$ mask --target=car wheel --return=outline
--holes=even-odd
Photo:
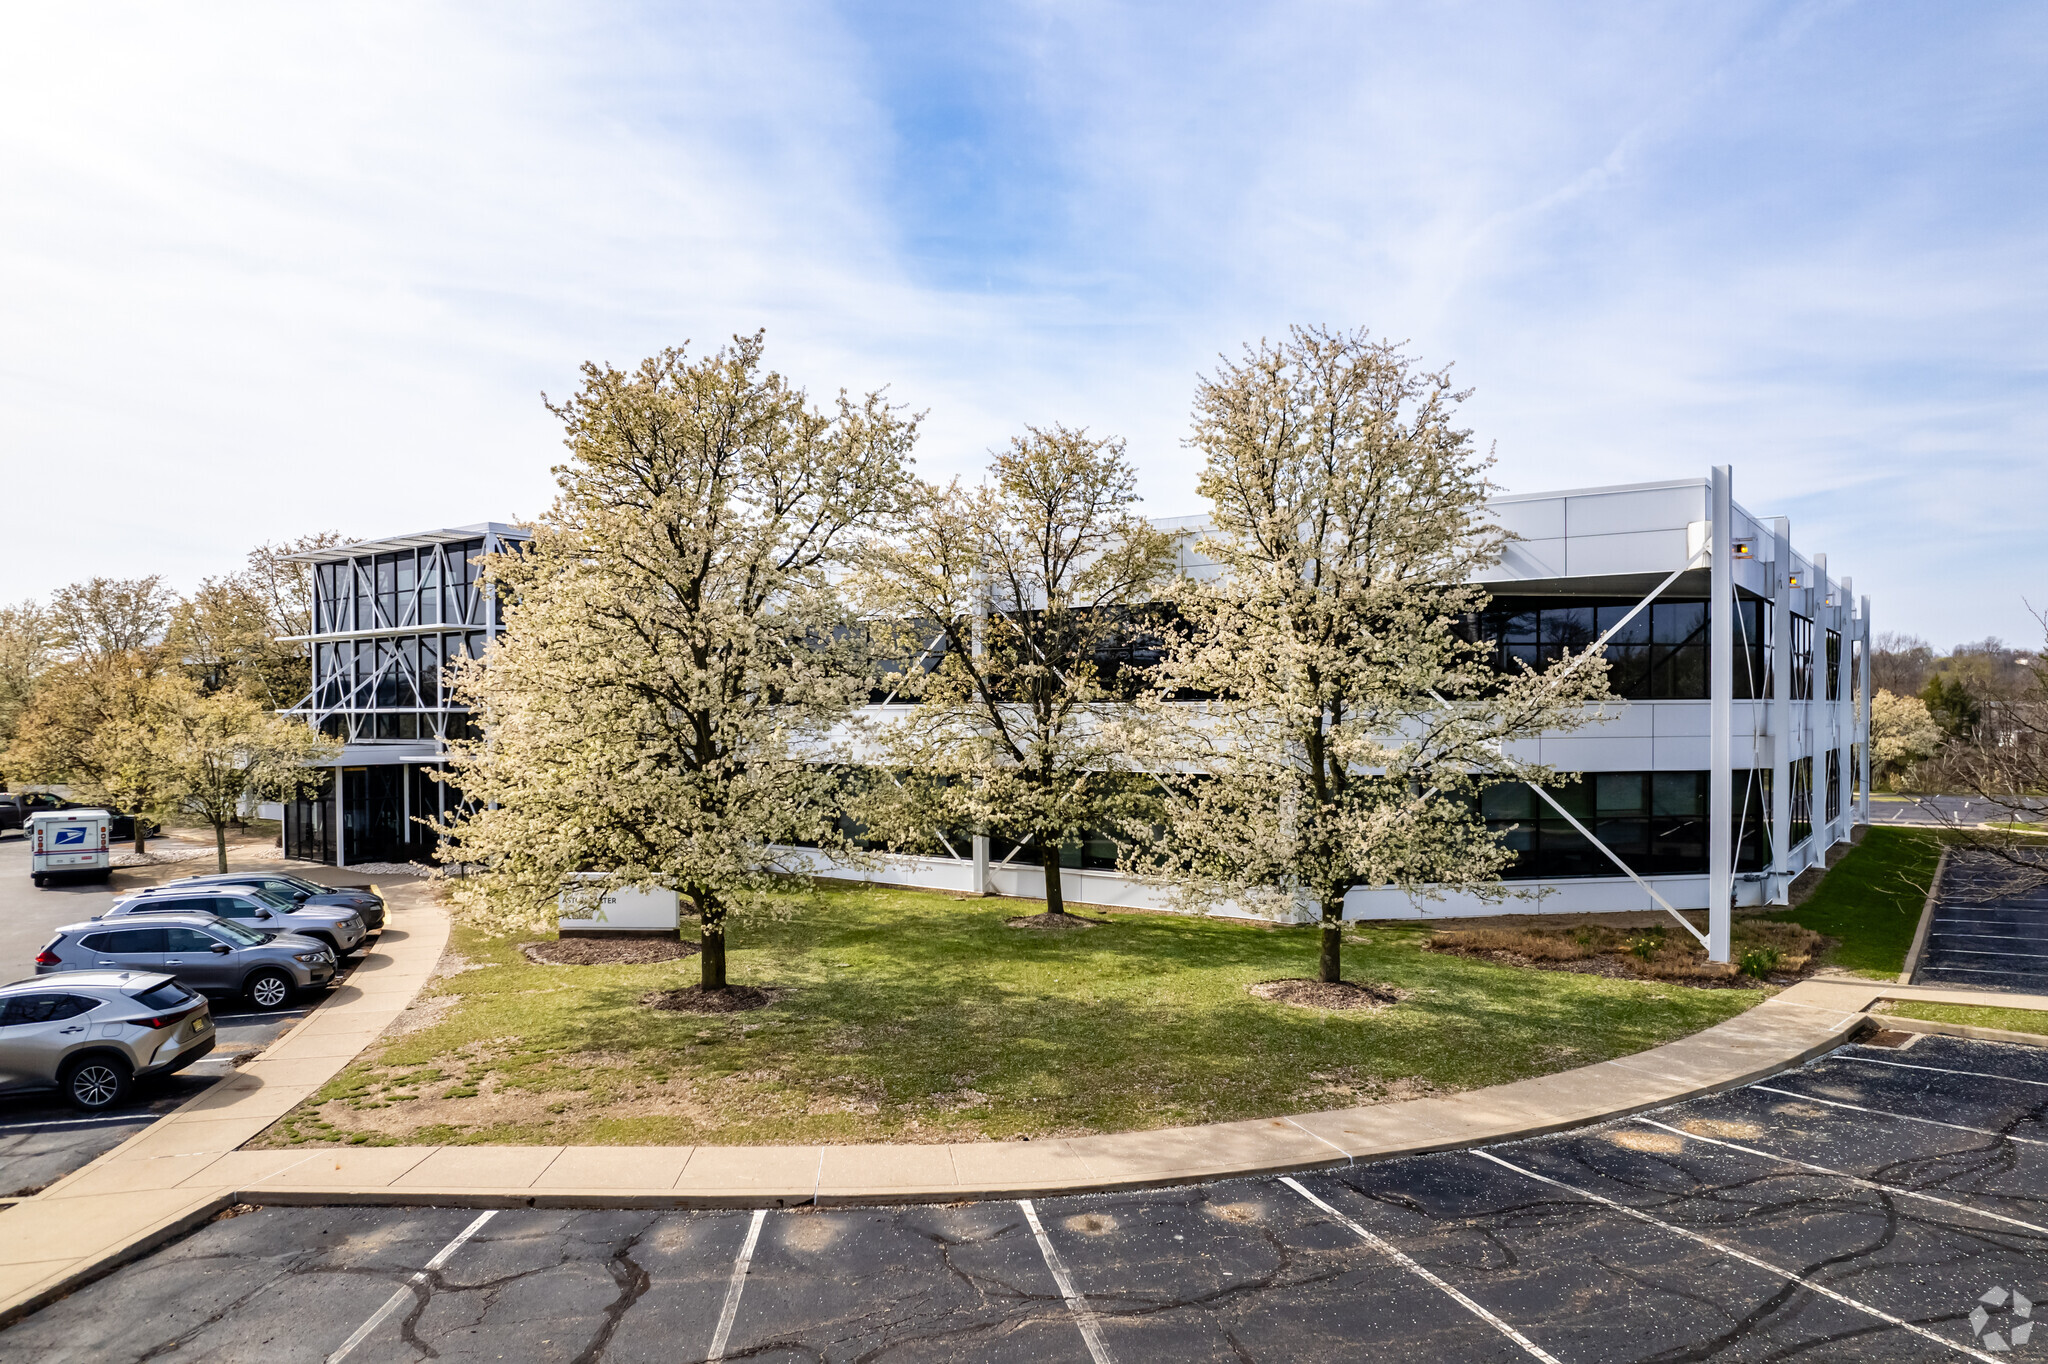
[[[87,1112],[98,1112],[114,1107],[126,1099],[132,1087],[132,1071],[126,1062],[112,1056],[94,1055],[73,1062],[65,1068],[61,1081],[64,1096],[74,1107]]]
[[[46,878],[41,875],[33,875],[32,878],[33,885],[37,888],[44,888],[46,884]]]
[[[295,988],[292,979],[281,971],[267,970],[258,973],[247,982],[245,993],[249,1003],[260,1009],[273,1009],[280,1008],[289,1003]]]

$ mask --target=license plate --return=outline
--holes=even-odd
[[[210,1020],[205,1017],[201,1017],[194,1020],[192,1026],[192,1032],[196,1034],[203,1032],[209,1029],[211,1025]]]

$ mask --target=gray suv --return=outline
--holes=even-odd
[[[169,886],[146,889],[115,903],[102,917],[109,919],[139,914],[204,914],[237,920],[257,931],[294,933],[314,937],[328,944],[339,957],[355,951],[363,942],[366,930],[358,913],[348,909],[310,906],[304,907],[246,886],[188,888]]]
[[[92,1113],[111,1108],[128,1096],[134,1079],[177,1072],[214,1049],[216,1037],[208,1003],[159,972],[78,971],[55,979],[37,978],[0,987],[0,1092],[57,1088],[73,1106]]]
[[[369,930],[381,929],[385,919],[385,902],[368,888],[333,888],[292,875],[279,873],[228,873],[186,877],[156,889],[154,893],[166,891],[194,892],[203,889],[243,887],[262,891],[273,897],[298,906],[353,909],[360,915]]]
[[[336,956],[325,943],[293,933],[258,933],[236,921],[203,914],[177,914],[139,922],[101,919],[61,927],[36,959],[37,975],[94,970],[149,971],[173,976],[181,986],[206,994],[241,995],[258,1008],[273,1009],[287,1005],[298,990],[325,986],[336,974]]]

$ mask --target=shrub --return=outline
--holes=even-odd
[[[1739,963],[1739,969],[1742,974],[1761,980],[1778,968],[1781,958],[1780,950],[1771,946],[1762,946],[1748,949],[1743,953]]]

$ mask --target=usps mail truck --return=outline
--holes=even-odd
[[[68,809],[34,813],[29,820],[33,882],[38,888],[58,879],[86,879],[107,880],[111,874],[109,835],[112,816],[103,809]]]

